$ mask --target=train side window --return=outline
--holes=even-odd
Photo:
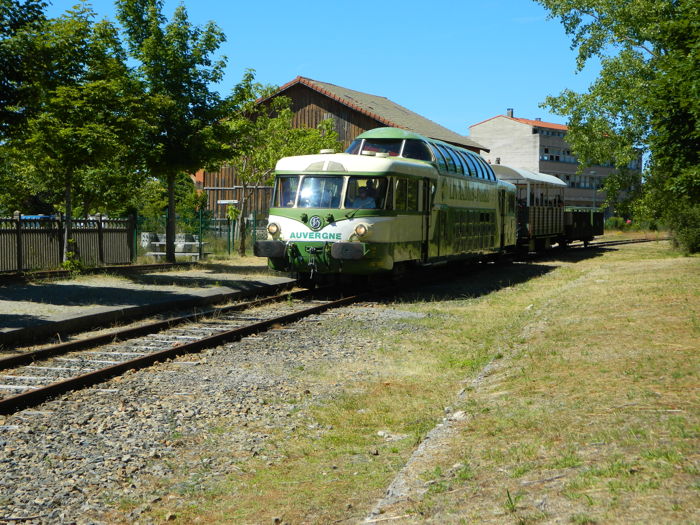
[[[418,211],[419,197],[419,181],[416,179],[409,179],[407,182],[407,200],[406,209],[412,211]]]
[[[454,172],[456,171],[456,167],[454,161],[450,155],[448,148],[438,144],[435,145],[440,151],[443,155],[446,161],[448,170]]]
[[[395,210],[400,211],[406,211],[407,189],[407,180],[402,178],[398,178],[395,182]]]
[[[435,144],[431,144],[438,166],[438,168],[443,171],[447,171],[447,163],[441,151],[437,148]]]
[[[427,161],[432,161],[433,157],[427,144],[421,140],[413,139],[406,139],[404,145],[402,155],[403,157]]]
[[[459,150],[452,150],[452,153],[458,168],[458,172],[464,175],[469,175],[469,170]]]

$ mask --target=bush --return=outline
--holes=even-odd
[[[605,222],[605,230],[619,230],[624,231],[629,229],[629,225],[624,218],[614,216],[609,218]]]
[[[695,204],[685,207],[675,211],[669,218],[669,226],[672,233],[673,244],[686,255],[700,252],[700,205]]]

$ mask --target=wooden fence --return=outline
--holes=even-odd
[[[63,259],[63,221],[56,218],[18,215],[12,218],[0,218],[0,271],[22,271],[59,268]],[[111,264],[130,264],[135,257],[134,242],[135,220],[131,218],[99,218],[74,219],[72,225],[75,250],[78,259],[86,266],[95,266]]]

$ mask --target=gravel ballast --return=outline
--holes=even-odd
[[[152,481],[171,474],[184,462],[192,461],[192,475],[182,490],[204,490],[225,476],[240,471],[242,462],[253,457],[271,462],[278,460],[265,446],[269,436],[266,430],[275,429],[276,435],[290,435],[303,424],[308,432],[324,432],[307,419],[306,408],[340,392],[360,376],[366,380],[377,348],[372,333],[388,333],[403,326],[404,320],[417,314],[382,306],[351,306],[235,343],[181,358],[111,380],[98,387],[75,392],[31,409],[0,419],[0,519],[30,519],[24,523],[109,523],[115,520],[148,522],[145,511],[162,496]],[[361,361],[363,371],[348,374],[347,384],[330,384],[310,379],[302,370],[325,364],[356,370]],[[207,449],[206,436],[213,431],[219,432],[218,449]],[[123,501],[139,504],[127,515],[121,515],[117,505]],[[362,319],[372,326],[372,332],[361,332],[356,319]]]

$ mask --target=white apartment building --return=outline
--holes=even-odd
[[[607,195],[601,189],[603,180],[615,169],[612,165],[587,167],[582,174],[577,174],[578,163],[566,140],[567,126],[543,121],[539,119],[532,120],[514,117],[513,109],[508,109],[506,115],[499,115],[470,126],[470,138],[490,149],[488,153],[482,151],[482,155],[490,164],[500,164],[556,176],[567,184],[564,196],[567,205],[582,206],[601,206]]]

